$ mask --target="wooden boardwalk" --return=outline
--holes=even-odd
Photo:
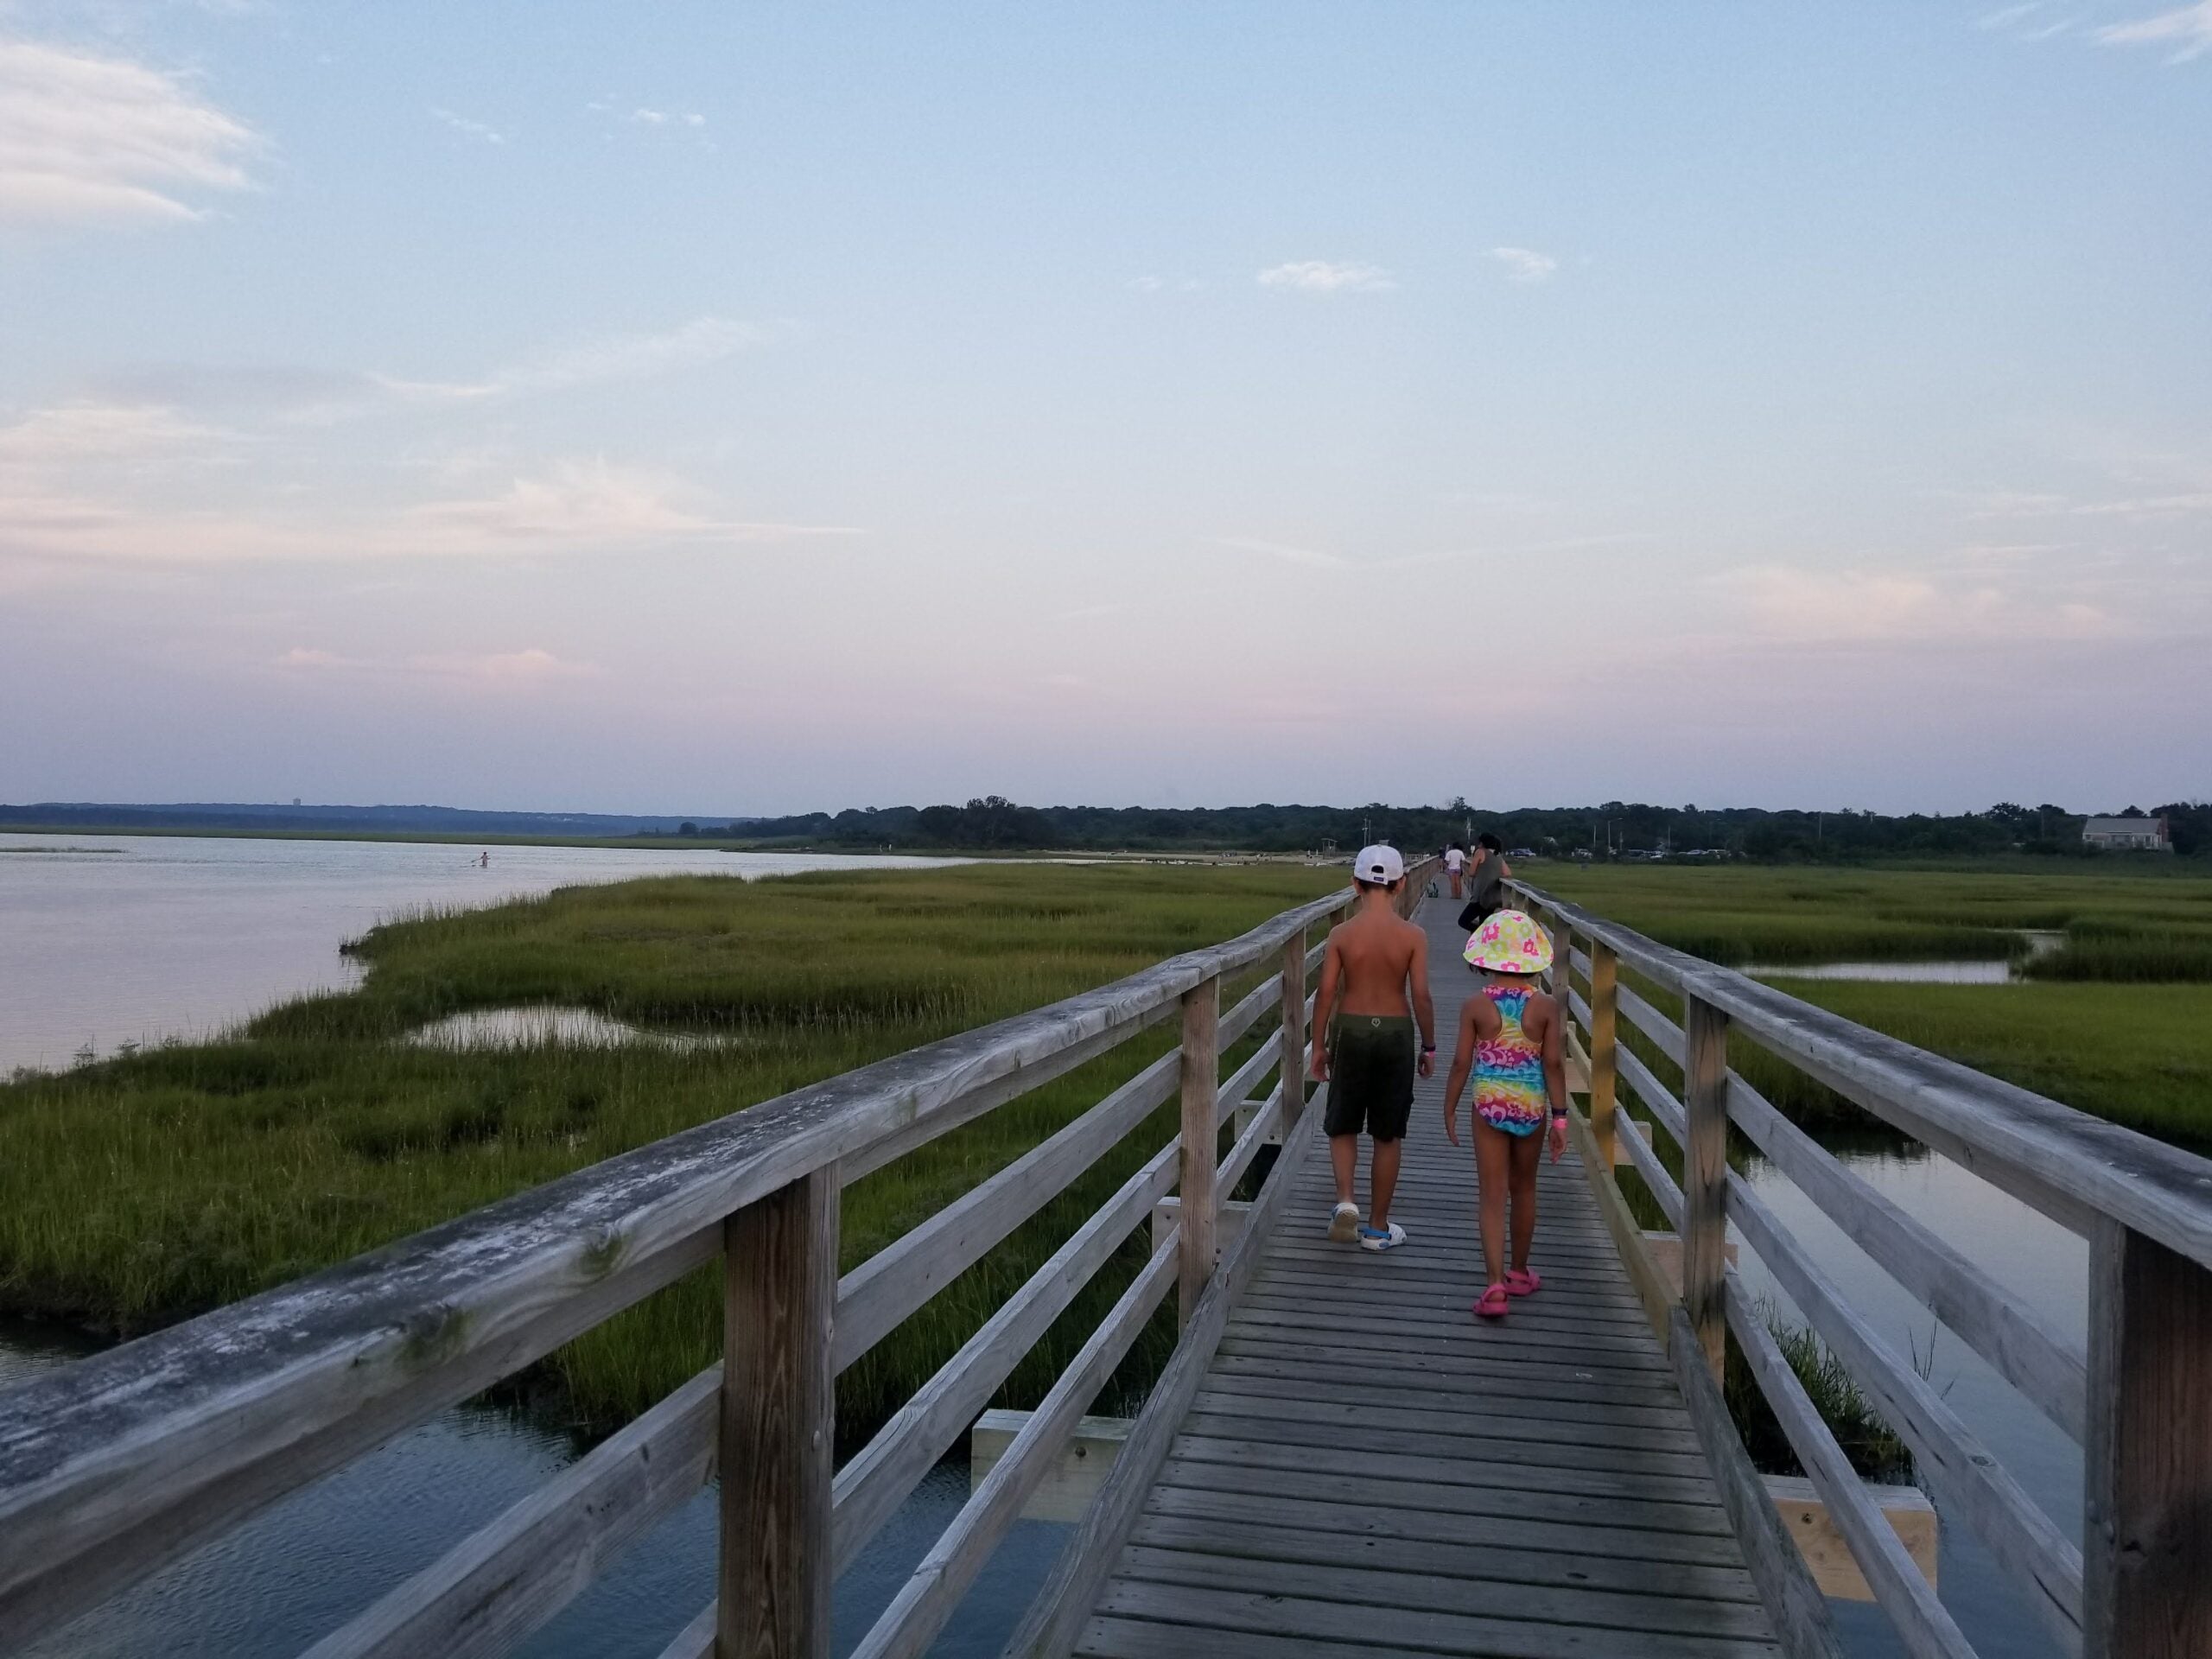
[[[1077,1650],[1103,1659],[1277,1659],[1460,1654],[1539,1659],[1723,1659],[1780,1650],[1673,1378],[1573,1154],[1542,1171],[1535,1261],[1546,1285],[1497,1325],[1476,1321],[1469,1306],[1482,1287],[1471,1153],[1444,1141],[1440,1101],[1460,1002],[1471,987],[1447,900],[1425,903],[1441,1049],[1436,1077],[1420,1084],[1394,1217],[1408,1230],[1408,1245],[1380,1255],[1325,1237],[1333,1194],[1325,1157],[1309,1155],[1249,1288],[1231,1308],[1224,1334]]]

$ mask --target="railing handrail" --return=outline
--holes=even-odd
[[[1932,1146],[2074,1230],[2086,1233],[2094,1217],[2122,1224],[2204,1266],[2212,1267],[2212,1161],[1882,1033],[1729,969],[1659,943],[1517,878],[1508,884],[1613,950],[1618,958],[1676,993],[1696,997],[1721,1010],[1750,1037],[1892,1126]]]
[[[2212,1393],[2203,1383],[2212,1351],[2212,1163],[1915,1048],[1516,881],[1514,892],[1554,930],[1558,954],[1550,986],[1590,1034],[1591,1114],[1572,1118],[1599,1208],[1679,1371],[1688,1354],[1719,1376],[1730,1335],[1908,1651],[1969,1659],[1973,1648],[1883,1520],[1725,1253],[1731,1224],[1912,1456],[1948,1516],[1965,1521],[2067,1653],[2094,1659],[2179,1659],[2212,1643],[2212,1605],[2201,1575],[2212,1531]],[[1799,1130],[1728,1064],[1732,1033],[1832,1088],[1885,1121],[2088,1238],[2090,1283],[2084,1348]],[[1851,1306],[1841,1287],[1725,1154],[1730,1127],[1742,1130],[1817,1209],[2084,1448],[2083,1541],[2079,1549],[1909,1358]],[[1680,1236],[1680,1281],[1669,1285],[1615,1182],[1615,1150],[1624,1147]],[[1624,1082],[1681,1152],[1681,1187],[1638,1132],[1616,1133],[1618,1084]],[[1623,963],[1682,997],[1681,1025],[1618,981]],[[1619,1037],[1623,1021],[1682,1071],[1680,1100]],[[1827,1638],[1808,1629],[1798,1646],[1825,1655]],[[1762,1592],[1774,1604],[1782,1587],[1770,1571]]]
[[[1249,969],[1351,902],[1342,890],[1281,913],[1233,940],[1179,955],[1110,984],[855,1069],[607,1160],[330,1268],[0,1392],[0,1615],[62,1580],[79,1605],[174,1552],[176,1537],[204,1537],[522,1367],[716,1256],[727,1217],[833,1166],[868,1167],[1071,1069],[1153,1023],[1200,985]]]

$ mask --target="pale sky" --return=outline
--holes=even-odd
[[[2212,793],[2212,3],[1732,4],[759,5],[0,0],[0,799],[277,799],[739,813],[1007,795],[1033,802],[1656,802],[1957,810],[2009,798],[2097,808]]]

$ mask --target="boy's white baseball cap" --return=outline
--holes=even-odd
[[[1402,857],[1396,849],[1382,844],[1374,844],[1362,849],[1354,861],[1354,872],[1357,879],[1371,883],[1388,884],[1402,880],[1405,873]]]

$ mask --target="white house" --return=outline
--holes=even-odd
[[[2085,823],[2082,838],[2087,845],[2110,850],[2145,850],[2165,852],[2172,851],[2166,820],[2163,817],[2089,817]]]

